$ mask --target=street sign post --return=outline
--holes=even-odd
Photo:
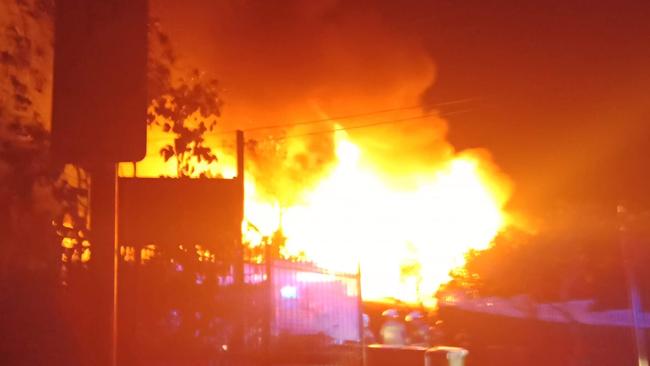
[[[92,308],[95,330],[92,334],[84,335],[83,358],[77,361],[83,365],[115,365],[117,337],[117,271],[116,166],[117,162],[142,160],[146,151],[146,144],[148,0],[56,0],[52,128],[52,149],[55,160],[65,163],[75,163],[87,169],[91,174],[90,211],[91,222],[93,293],[89,294],[97,305]]]
[[[52,117],[52,147],[57,159],[64,162],[82,163],[86,165],[141,160],[146,153],[146,119],[147,97],[146,93],[148,12],[147,0],[106,0],[98,1],[76,0],[57,0],[56,5],[53,106]]]

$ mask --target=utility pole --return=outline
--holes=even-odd
[[[236,130],[237,169],[237,177],[235,178],[237,182],[237,200],[241,202],[240,210],[236,213],[239,226],[235,240],[234,277],[234,284],[237,294],[236,298],[239,304],[235,313],[235,321],[233,345],[235,354],[239,357],[243,356],[245,344],[244,340],[245,336],[245,301],[244,294],[245,290],[244,249],[242,240],[241,227],[244,217],[244,133],[240,130]]]
[[[87,301],[93,306],[86,310],[90,324],[83,327],[80,337],[81,359],[76,361],[80,365],[115,366],[117,361],[117,271],[118,263],[117,232],[117,162],[140,161],[146,153],[147,65],[148,0],[55,0],[55,27],[52,120],[52,152],[58,162],[76,164],[90,171],[91,181],[90,193],[91,259],[89,264],[93,287],[85,293],[78,292],[79,301]]]
[[[634,338],[635,338],[635,346],[637,354],[637,362],[638,366],[649,366],[648,359],[645,332],[641,325],[641,318],[643,311],[641,300],[636,279],[636,263],[634,254],[629,239],[629,216],[625,207],[621,203],[617,207],[619,237],[623,263],[624,271],[628,289],[630,308],[632,314]]]
[[[95,318],[93,323],[96,331],[93,335],[88,335],[91,343],[88,351],[92,353],[87,361],[91,364],[116,366],[117,362],[117,286],[118,264],[117,221],[117,163],[106,163],[91,168],[90,206],[91,212],[92,254],[94,258],[93,271],[94,286],[91,300],[95,308],[93,314]]]

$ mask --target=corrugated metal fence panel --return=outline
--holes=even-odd
[[[271,333],[272,337],[279,337],[283,335],[318,335],[322,336],[331,343],[342,344],[361,341],[359,322],[360,313],[358,297],[357,280],[355,275],[327,273],[312,266],[283,262],[274,262],[272,269],[272,298],[274,306],[274,316],[272,320]]]
[[[327,272],[312,265],[279,261],[274,261],[271,266],[271,289],[272,312],[270,324],[270,354],[273,364],[326,365],[361,365],[362,356],[360,322],[360,306],[357,276]]]
[[[216,261],[196,261],[191,253],[181,252],[157,256],[145,264],[135,263],[125,264],[121,274],[121,325],[124,352],[132,364],[143,365],[162,363],[171,365],[211,363],[233,365],[262,363],[270,365],[359,365],[361,360],[360,307],[357,276],[327,272],[310,265],[277,260],[269,265],[262,263],[245,263],[242,287],[235,284],[235,270],[233,265]]]

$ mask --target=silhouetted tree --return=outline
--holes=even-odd
[[[160,152],[165,161],[175,158],[177,165],[177,178],[188,177],[197,174],[197,164],[205,163],[210,164],[217,162],[217,155],[205,142],[205,133],[214,131],[219,116],[221,112],[222,103],[218,94],[218,85],[215,79],[207,78],[200,70],[194,69],[187,73],[183,73],[177,64],[175,54],[168,36],[153,22],[150,28],[150,43],[149,90],[151,97],[151,104],[148,111],[148,124],[161,127],[165,131],[174,135],[174,142],[163,147]],[[205,176],[210,175],[209,171],[202,171],[200,175]],[[176,78],[176,74],[186,74]]]
[[[70,183],[61,179],[62,166],[54,164],[49,154],[50,138],[48,124],[52,61],[52,25],[53,1],[48,0],[3,1],[0,5],[0,208],[0,293],[0,313],[4,314],[0,334],[0,364],[59,364],[68,343],[56,296],[59,283],[59,265],[61,261],[61,247],[57,235],[66,205],[63,201],[71,197]],[[65,225],[74,221],[71,215]]]
[[[614,211],[580,207],[566,207],[549,217],[536,233],[509,230],[499,235],[490,249],[468,253],[466,268],[454,271],[452,280],[444,290],[458,290],[479,296],[496,296],[507,297],[525,294],[540,302],[563,301],[578,299],[597,299],[601,305],[608,307],[627,307],[626,283],[623,273],[623,258],[621,252],[621,223]],[[630,229],[630,239],[637,262],[648,259],[650,252],[647,247],[649,236],[641,230],[649,223],[647,214],[634,216]],[[639,279],[647,278],[650,272],[642,266],[637,266]],[[647,283],[642,283],[645,289],[649,289]]]
[[[51,78],[47,68],[51,63],[51,23],[52,1],[18,1],[4,3],[0,27],[0,191],[0,230],[3,234],[3,243],[0,247],[0,280],[18,267],[41,268],[52,264],[53,247],[43,244],[52,242],[52,227],[50,223],[58,208],[53,192],[54,182],[58,179],[57,168],[52,166],[49,157],[49,134],[45,126],[43,107],[46,106]]]

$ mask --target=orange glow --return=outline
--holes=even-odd
[[[253,171],[246,171],[245,190],[245,221],[243,225],[244,241],[253,246],[259,245],[280,228],[287,239],[282,254],[288,257],[301,257],[331,270],[354,272],[361,267],[363,298],[369,300],[398,299],[405,302],[435,306],[433,296],[439,286],[448,281],[450,270],[464,266],[464,255],[471,249],[486,249],[496,235],[508,222],[504,207],[510,195],[510,182],[496,173],[488,159],[477,153],[467,152],[453,155],[446,161],[420,166],[411,173],[400,173],[399,181],[408,183],[399,185],[391,181],[391,168],[385,168],[345,131],[338,131],[333,138],[335,157],[318,181],[309,187],[299,187],[289,184],[277,186],[277,182]],[[174,175],[176,170],[173,160],[165,164],[157,156],[156,151],[163,142],[156,133],[149,160],[138,164],[138,175]],[[219,166],[205,167],[225,177],[234,177],[234,155],[227,150],[219,153]],[[289,150],[304,149],[304,140],[290,139],[281,142]],[[126,167],[122,167],[122,175],[130,175]],[[276,183],[270,191],[267,185]]]

